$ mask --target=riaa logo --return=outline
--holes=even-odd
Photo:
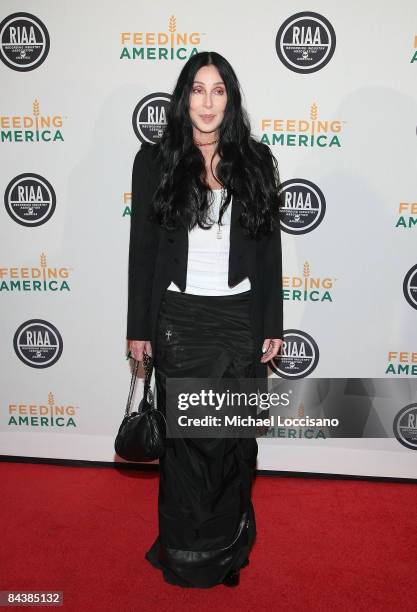
[[[281,62],[289,69],[298,73],[308,74],[318,71],[328,64],[334,53],[336,45],[336,35],[331,23],[323,16],[314,12],[300,12],[290,17],[280,26],[276,38],[276,51]]]
[[[281,205],[280,210],[280,220],[282,230],[289,234],[295,235],[309,233],[318,227],[322,221],[324,217],[326,209],[326,201],[323,193],[317,185],[312,182],[305,179],[295,178],[281,183],[280,194]]]
[[[49,322],[41,319],[33,319],[25,322],[19,326],[15,333],[13,340],[13,344],[15,352],[19,359],[25,364],[35,368],[44,368],[49,367],[55,364],[61,356],[63,348],[63,341],[61,335],[56,327]]]
[[[0,23],[0,59],[5,65],[14,70],[21,71],[30,71],[39,67],[45,60],[48,54],[50,46],[50,41],[48,32],[44,24],[36,17],[30,13],[19,12],[8,16]]]
[[[10,217],[16,222],[21,225],[29,227],[39,226],[47,222],[52,216],[55,210],[56,204],[56,197],[54,189],[47,179],[35,173],[23,173],[13,178],[7,186],[4,197],[5,208]]]
[[[317,366],[319,358],[319,351],[318,346],[314,339],[310,335],[303,331],[295,329],[289,329],[284,332],[284,336],[280,351],[276,358],[271,359],[268,363],[274,372],[283,378],[290,379],[297,379],[305,377],[311,374]]]
[[[417,264],[409,270],[405,276],[403,283],[403,289],[404,295],[408,303],[415,309],[417,309]]]
[[[167,109],[170,103],[171,98],[170,94],[160,92],[151,94],[142,99],[135,107],[132,118],[133,128],[138,139],[143,143],[147,142],[153,144],[159,141],[162,135],[166,125],[166,119]]]
[[[393,423],[393,428],[394,434],[399,442],[405,447],[413,450],[417,450],[417,404],[415,403],[406,406],[401,409],[396,416]]]

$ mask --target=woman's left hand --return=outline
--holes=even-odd
[[[260,361],[262,363],[266,363],[277,355],[280,349],[281,345],[283,341],[282,339],[265,339],[262,347],[265,351]]]

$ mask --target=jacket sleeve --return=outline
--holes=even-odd
[[[282,275],[282,256],[281,233],[279,221],[274,231],[264,238],[262,264],[263,271],[262,278],[263,291],[262,291],[264,307],[264,339],[268,338],[283,339],[283,308]],[[274,173],[274,164],[271,152],[268,158],[268,166],[270,166],[270,171]],[[278,174],[278,179],[277,190],[279,187],[280,179]]]
[[[282,339],[283,335],[283,306],[282,283],[282,264],[281,231],[279,225],[272,234],[265,238],[263,254],[263,291],[264,313],[264,338]]]
[[[152,182],[150,178],[150,149],[153,145],[143,144],[134,159],[132,175],[131,215],[130,228],[128,275],[128,302],[127,325],[127,340],[151,340],[151,325],[150,318],[151,298],[156,256],[158,249],[158,226],[149,219],[153,195]]]

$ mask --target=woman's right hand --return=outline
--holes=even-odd
[[[128,340],[128,350],[133,358],[139,361],[143,361],[143,353],[146,352],[150,356],[152,356],[152,350],[151,343],[148,339],[147,341],[141,340]]]

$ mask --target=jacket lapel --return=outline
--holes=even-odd
[[[247,270],[245,252],[245,238],[241,227],[239,224],[239,219],[242,209],[242,204],[237,198],[233,198],[231,216],[230,239],[229,261],[228,286],[234,286],[247,275]]]

